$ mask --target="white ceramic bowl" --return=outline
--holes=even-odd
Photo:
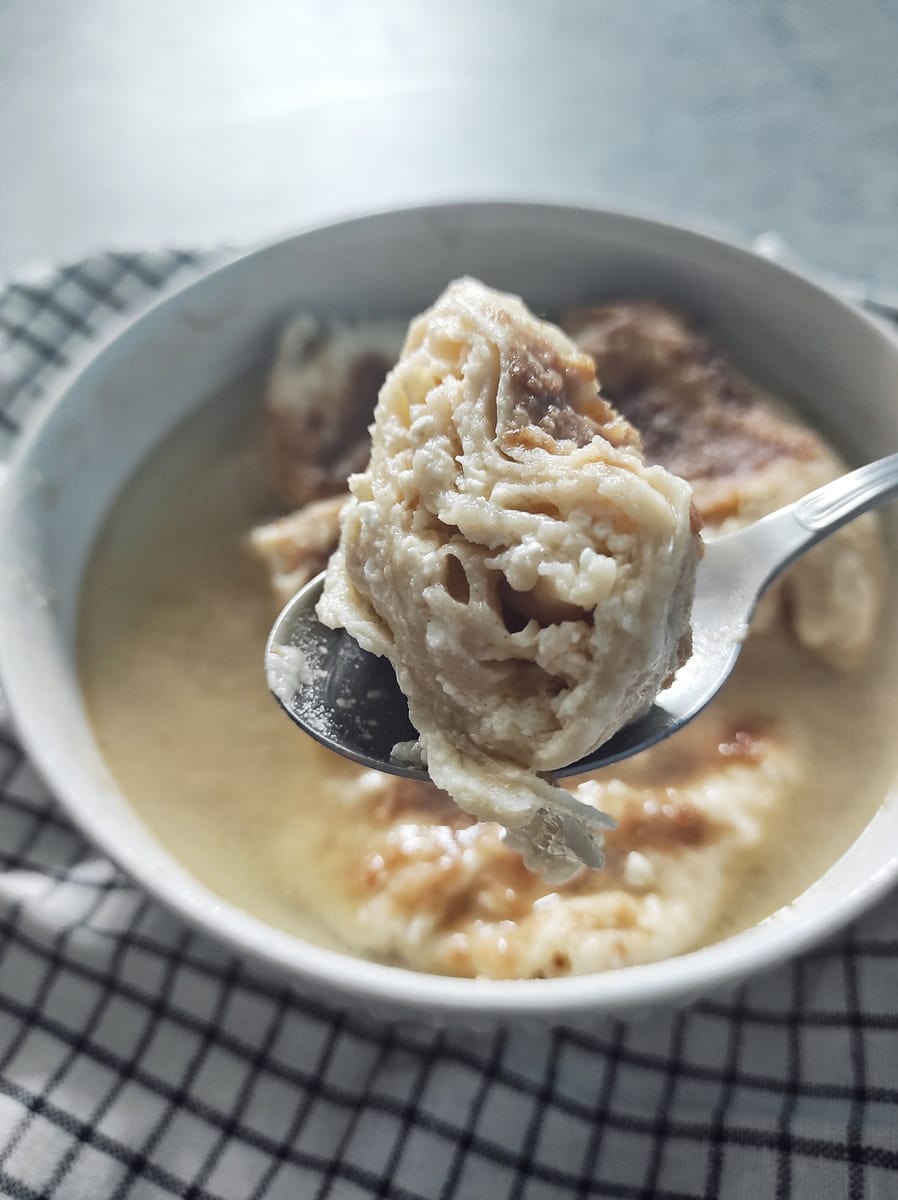
[[[877,323],[797,274],[715,239],[664,224],[617,214],[551,206],[500,204],[456,204],[376,215],[308,232],[249,254],[163,300],[124,328],[65,382],[19,447],[0,498],[0,670],[14,718],[38,769],[84,831],[144,887],[183,917],[311,990],[382,1012],[479,1022],[537,1017],[572,1022],[686,1000],[741,979],[797,952],[849,920],[888,889],[898,870],[898,794],[891,794],[852,848],[796,902],[759,926],[719,944],[667,961],[584,977],[543,981],[481,981],[435,977],[370,963],[303,943],[224,902],[189,875],[155,840],[116,788],[98,751],[82,705],[73,646],[81,576],[95,536],[123,484],[154,446],[201,401],[269,356],[278,324],[297,307],[343,316],[410,315],[430,303],[449,279],[467,272],[522,295],[537,309],[626,294],[667,299],[701,315],[717,339],[761,381],[799,401],[814,420],[860,461],[898,446],[898,343]]]

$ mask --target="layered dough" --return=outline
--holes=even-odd
[[[276,864],[278,882],[296,902],[320,914],[339,943],[356,954],[435,973],[496,978],[544,978],[598,971],[660,959],[690,950],[716,935],[743,880],[800,788],[807,785],[795,748],[775,722],[718,706],[674,738],[585,782],[569,782],[577,802],[613,814],[617,827],[606,835],[604,870],[580,872],[566,883],[552,884],[525,867],[496,824],[477,821],[431,785],[340,765],[319,797],[333,816],[317,833],[297,814],[295,835],[288,826],[278,843],[285,848]],[[307,851],[301,873],[287,849],[300,838]]]
[[[350,480],[351,498],[342,513],[340,543],[328,566],[319,616],[328,626],[345,628],[366,650],[390,658],[426,756],[429,776],[467,812],[502,824],[528,864],[562,880],[582,864],[600,866],[602,813],[581,803],[542,774],[579,760],[646,708],[689,653],[689,617],[696,566],[701,548],[688,485],[659,466],[644,466],[636,431],[599,396],[593,364],[556,327],[536,319],[518,299],[466,279],[451,285],[430,310],[412,322],[401,357],[379,393],[368,469]]]
[[[658,463],[690,482],[706,540],[742,528],[842,474],[847,467],[820,436],[783,411],[780,405],[721,358],[710,342],[680,314],[648,301],[595,306],[567,313],[561,323],[594,362],[606,396],[640,431],[647,461]],[[753,634],[786,623],[807,648],[838,668],[856,666],[870,652],[884,595],[884,560],[875,517],[870,515],[852,522],[799,559],[764,596],[752,622]]]
[[[355,325],[325,324],[311,314],[301,314],[288,324],[281,335],[268,383],[265,403],[274,486],[283,504],[294,508],[344,492],[349,472],[363,469],[368,457],[368,426],[384,377],[398,356],[405,333],[404,322],[369,322]]]
[[[338,542],[340,514],[349,497],[343,493],[314,501],[285,516],[255,528],[249,535],[249,544],[254,553],[264,562],[269,571],[272,588],[281,602],[285,603],[311,579],[323,571]]]

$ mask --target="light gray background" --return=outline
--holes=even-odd
[[[360,0],[0,0],[0,278],[35,261],[77,256],[104,245],[247,243],[337,215],[400,203],[457,197],[570,198],[669,217],[747,238],[775,228],[801,256],[834,272],[898,284],[898,0]]]

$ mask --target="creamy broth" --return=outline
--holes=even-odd
[[[98,742],[120,787],[152,832],[198,879],[224,898],[275,926],[322,944],[340,946],[305,874],[308,863],[326,861],[346,793],[360,777],[360,768],[326,751],[295,729],[268,694],[262,664],[263,647],[276,609],[264,570],[247,552],[244,538],[254,524],[276,513],[267,479],[257,401],[260,383],[253,381],[203,407],[154,452],[125,489],[99,539],[85,580],[80,645],[83,686]],[[798,745],[806,781],[799,795],[771,822],[766,838],[736,879],[723,917],[707,942],[753,925],[794,899],[838,858],[870,819],[895,774],[894,724],[898,710],[898,642],[890,604],[874,662],[859,672],[844,675],[817,661],[782,634],[750,640],[733,678],[713,708],[750,710],[775,717]]]

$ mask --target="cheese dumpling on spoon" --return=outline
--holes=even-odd
[[[689,485],[663,468],[644,464],[638,433],[600,395],[593,362],[556,327],[535,317],[520,300],[465,278],[450,285],[431,309],[412,321],[401,356],[379,392],[368,468],[350,479],[351,497],[342,513],[340,543],[331,560],[317,614],[326,625],[345,628],[365,650],[389,658],[408,703],[431,779],[477,818],[498,820],[530,865],[559,880],[583,865],[600,866],[603,816],[545,777],[592,751],[648,706],[690,653],[690,605],[701,544]]]

